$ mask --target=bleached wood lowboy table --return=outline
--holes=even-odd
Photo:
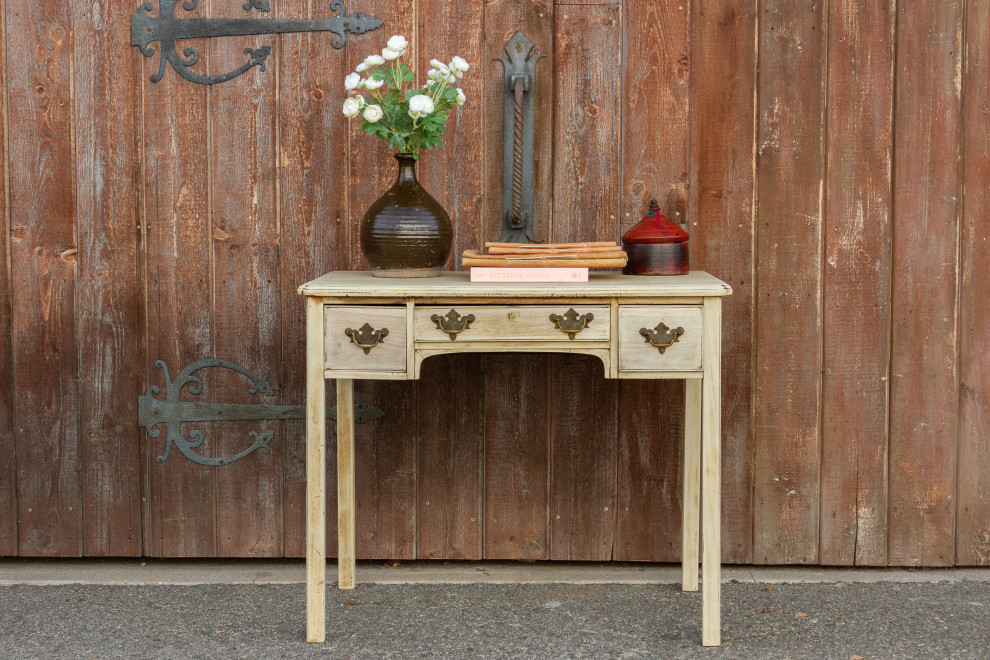
[[[373,278],[368,272],[333,272],[300,287],[307,309],[307,640],[315,643],[325,641],[325,379],[337,379],[338,555],[339,589],[355,587],[355,533],[353,379],[418,380],[423,360],[434,355],[463,352],[553,352],[590,354],[602,359],[606,378],[686,378],[682,589],[698,590],[699,520],[705,537],[702,576],[702,643],[707,646],[720,645],[720,365],[721,297],[732,293],[729,286],[703,271],[675,277],[626,276],[609,273],[593,274],[589,284],[472,284],[466,272],[446,272],[439,278],[405,279]]]

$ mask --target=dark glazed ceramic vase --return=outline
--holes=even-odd
[[[399,167],[396,183],[367,210],[361,225],[361,248],[375,277],[437,277],[446,262],[452,246],[453,232],[449,216],[440,204],[416,181],[415,161],[411,154],[395,154]]]

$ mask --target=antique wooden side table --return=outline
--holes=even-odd
[[[595,272],[588,283],[547,284],[471,283],[466,272],[446,272],[438,278],[404,279],[373,278],[369,272],[334,272],[298,287],[307,309],[307,540],[307,641],[325,641],[325,478],[325,379],[337,380],[338,588],[351,590],[355,585],[355,518],[353,379],[418,380],[423,360],[434,355],[465,352],[552,352],[590,354],[603,360],[605,378],[682,378],[686,380],[683,524],[682,590],[698,590],[699,521],[705,538],[702,571],[702,643],[708,647],[720,645],[720,409],[721,297],[732,293],[728,285],[702,271],[676,277],[641,277]]]

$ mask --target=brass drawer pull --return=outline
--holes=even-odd
[[[449,313],[443,316],[436,314],[431,315],[431,320],[436,324],[437,328],[446,333],[451,341],[456,340],[458,334],[470,328],[470,324],[475,321],[475,316],[472,314],[462,317],[452,308]]]
[[[639,329],[639,334],[643,336],[648,343],[657,348],[662,355],[667,348],[677,342],[684,333],[684,329],[680,326],[672,330],[664,323],[660,322],[653,331],[646,328]]]
[[[571,307],[563,316],[556,314],[551,314],[549,318],[561,331],[567,334],[570,340],[574,339],[576,334],[587,327],[594,318],[592,313],[580,315]]]
[[[344,334],[350,338],[352,343],[356,345],[363,350],[365,354],[369,354],[370,350],[382,342],[389,333],[389,331],[386,327],[376,331],[370,324],[366,323],[360,329],[360,331],[349,328],[345,329]]]

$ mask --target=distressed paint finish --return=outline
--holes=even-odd
[[[756,255],[759,273],[755,292],[756,360],[754,379],[755,412],[754,561],[761,563],[814,563],[818,558],[820,354],[821,330],[821,267],[825,141],[823,118],[825,107],[825,5],[763,0],[759,5],[761,14],[758,118]]]
[[[746,0],[692,0],[692,37],[690,139],[690,195],[687,205],[692,267],[710,272],[733,286],[733,295],[723,301],[722,414],[722,561],[745,563],[753,561],[753,489],[754,465],[753,415],[754,293],[756,266],[754,251],[756,64],[757,7]]]
[[[965,91],[963,112],[964,130],[961,259],[960,334],[959,338],[960,366],[960,411],[959,426],[956,540],[955,564],[990,566],[990,421],[990,290],[990,191],[987,184],[990,179],[990,88],[985,84],[990,77],[990,3],[986,0],[969,0],[967,8],[963,83]]]
[[[77,343],[76,306],[77,253],[75,227],[75,183],[72,114],[72,18],[68,3],[51,1],[5,4],[5,49],[20,56],[6,58],[8,116],[7,153],[9,176],[10,255],[11,299],[13,408],[16,412],[15,441],[18,554],[25,556],[76,556],[82,553],[82,471],[78,433]]]
[[[893,78],[895,4],[890,0],[875,0],[865,3],[846,0],[829,4],[828,136],[824,281],[823,404],[820,563],[840,565],[885,565],[887,543],[887,419],[890,351],[889,338],[890,244]]]
[[[962,2],[953,0],[937,4],[899,3],[895,111],[892,254],[895,274],[891,293],[892,341],[890,405],[888,564],[897,565],[951,566],[955,559],[955,511],[958,399],[957,305],[961,127]]]

